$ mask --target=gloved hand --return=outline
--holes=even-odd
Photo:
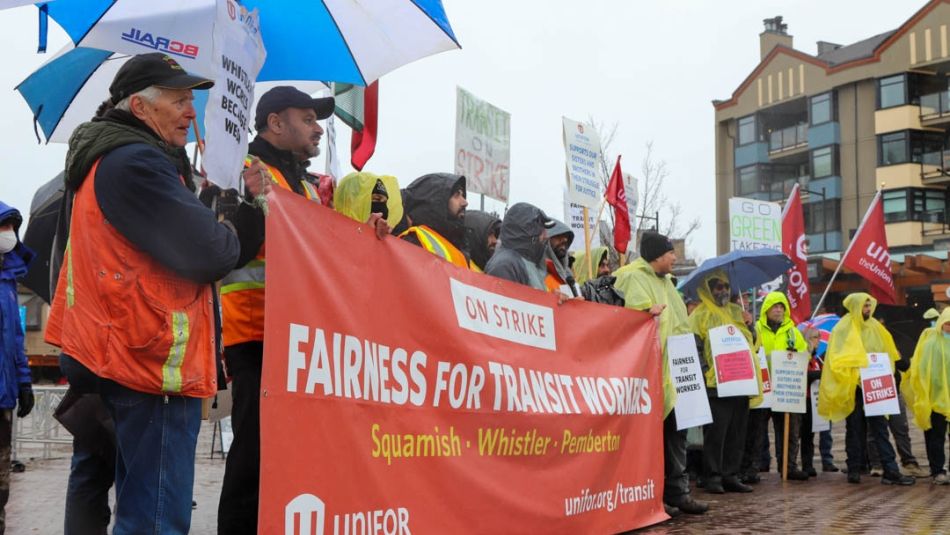
[[[31,384],[25,383],[19,386],[17,417],[22,418],[26,417],[32,410],[34,406],[35,400]]]

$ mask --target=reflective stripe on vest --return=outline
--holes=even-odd
[[[268,171],[273,182],[284,189],[290,191],[294,191],[294,190],[279,169],[266,163],[261,160],[261,162]],[[318,203],[320,199],[315,189],[306,181],[300,180],[299,183],[301,184],[305,197],[310,200],[316,200]],[[252,162],[249,156],[245,160],[245,166],[250,166]]]
[[[71,249],[69,240],[67,240],[67,244],[65,252],[66,256],[67,271],[66,275],[67,279],[66,296],[67,306],[70,307],[74,306],[75,300],[74,275]]]
[[[236,291],[264,288],[265,270],[266,263],[264,259],[256,259],[247,263],[244,267],[231,271],[221,282],[221,296]]]
[[[400,237],[405,236],[411,232],[415,234],[423,248],[432,253],[460,267],[477,270],[476,266],[468,261],[463,253],[450,242],[430,228],[424,225],[411,227],[401,234]]]
[[[182,384],[181,367],[185,356],[185,352],[190,335],[190,329],[187,315],[183,312],[176,311],[171,313],[171,326],[173,339],[168,356],[162,368],[162,375],[163,381],[162,392],[176,393],[181,391]]]

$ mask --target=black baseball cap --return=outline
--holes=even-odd
[[[212,80],[187,73],[171,56],[160,53],[150,53],[132,56],[117,72],[109,89],[112,103],[116,104],[125,98],[150,86],[173,89],[193,89],[206,90],[211,88],[214,84]]]
[[[313,109],[320,120],[327,118],[334,113],[335,105],[334,97],[314,98],[302,91],[291,86],[278,86],[269,90],[261,96],[256,108],[255,123],[255,130],[259,130],[266,125],[268,116],[272,113],[278,113],[289,108]]]

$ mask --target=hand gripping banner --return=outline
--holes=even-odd
[[[275,187],[266,224],[268,256],[265,347],[261,401],[261,447],[260,532],[294,534],[561,533],[617,533],[665,520],[663,505],[662,388],[655,322],[646,313],[575,301],[558,306],[554,295],[457,268],[422,249],[392,237],[379,241],[368,227]]]

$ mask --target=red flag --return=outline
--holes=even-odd
[[[631,237],[631,228],[620,162],[621,156],[618,156],[617,161],[608,184],[606,194],[606,200],[614,209],[614,246],[617,251],[621,253],[625,253]]]
[[[844,266],[850,269],[871,283],[870,293],[882,304],[896,304],[896,290],[890,264],[890,256],[886,237],[884,215],[880,190],[873,199],[842,260]]]
[[[785,205],[782,217],[782,250],[792,261],[794,265],[787,273],[787,295],[791,309],[790,313],[793,321],[797,324],[809,319],[811,312],[811,305],[807,265],[807,252],[803,210],[799,185],[796,183]]]
[[[378,117],[378,100],[379,84],[378,80],[366,87],[364,95],[363,124],[363,131],[353,130],[351,140],[351,164],[356,170],[361,170],[375,152]]]

